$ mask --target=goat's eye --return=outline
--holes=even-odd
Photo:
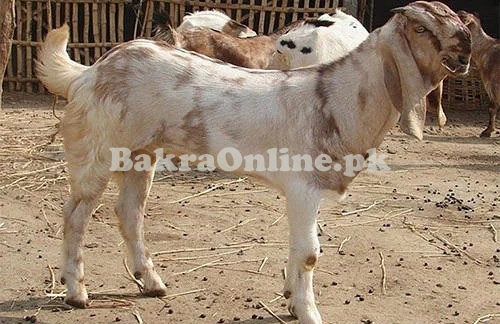
[[[419,26],[415,28],[415,31],[418,33],[422,33],[426,31],[427,29],[423,26]]]

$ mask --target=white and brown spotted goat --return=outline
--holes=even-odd
[[[168,290],[155,270],[143,236],[143,214],[154,171],[110,172],[112,147],[127,147],[134,155],[147,154],[154,160],[153,150],[160,148],[175,154],[190,153],[217,155],[222,149],[230,147],[238,149],[242,156],[260,154],[265,157],[269,148],[287,148],[290,155],[307,154],[314,159],[324,153],[345,167],[344,155],[352,154],[366,155],[367,150],[379,146],[388,130],[393,127],[401,115],[401,129],[407,133],[421,139],[425,114],[420,100],[447,75],[467,73],[470,54],[470,33],[454,12],[441,3],[419,1],[394,10],[395,16],[346,57],[333,63],[288,72],[252,70],[241,68],[168,46],[163,42],[137,40],[119,45],[109,51],[91,67],[86,67],[70,60],[66,50],[69,34],[67,26],[50,31],[38,54],[37,75],[49,91],[67,98],[66,112],[61,123],[66,158],[70,175],[71,194],[63,209],[64,225],[62,280],[67,288],[66,303],[78,307],[86,307],[88,299],[84,281],[82,240],[90,216],[111,177],[115,176],[121,190],[115,210],[120,222],[120,229],[128,248],[135,276],[143,281],[145,295],[164,296]],[[332,170],[326,172],[316,169],[312,171],[266,171],[253,173],[286,194],[289,225],[289,255],[284,295],[289,301],[289,310],[304,324],[323,323],[315,302],[313,286],[313,270],[318,260],[320,248],[317,234],[316,219],[322,192],[328,189],[343,194],[353,178]]]
[[[189,13],[184,16],[181,24],[176,28],[177,32],[181,32],[192,29],[199,28],[206,28],[215,30],[225,34],[240,38],[254,37],[258,34],[250,28],[232,19],[223,12],[215,10],[206,10],[204,11],[197,11],[193,13]],[[156,39],[165,38],[163,39],[171,43],[174,40],[168,39],[173,36],[170,30],[163,27],[171,24],[169,14],[166,12],[156,12],[153,17],[153,21],[157,26],[154,31]]]
[[[275,41],[279,36],[288,31],[292,27],[303,24],[303,20],[294,22],[270,35],[263,35],[247,38],[241,38],[219,31],[208,28],[197,27],[193,28],[178,30],[174,29],[169,20],[162,19],[158,19],[156,29],[154,36],[154,40],[162,40],[177,47],[192,51],[239,66],[256,69],[263,69],[268,68],[271,63],[276,50]]]
[[[473,14],[462,11],[458,11],[459,16],[470,30],[472,37],[472,60],[478,69],[482,81],[486,90],[492,102],[489,112],[489,123],[486,129],[479,135],[482,137],[490,137],[495,130],[496,117],[498,109],[500,108],[500,40],[489,36],[484,31],[481,26],[480,19]]]
[[[183,17],[182,23],[177,27],[177,31],[181,32],[189,29],[201,27],[213,29],[229,35],[241,38],[256,37],[257,33],[247,26],[232,19],[223,12],[216,10],[206,10],[202,11],[197,11],[193,13],[189,13]]]

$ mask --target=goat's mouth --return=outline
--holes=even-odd
[[[462,75],[467,73],[469,69],[470,64],[470,60],[468,56],[460,55],[458,55],[457,58],[453,58],[450,56],[445,56],[441,61],[441,65],[445,67],[452,75]]]

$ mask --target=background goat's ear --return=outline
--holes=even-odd
[[[390,10],[393,13],[404,13],[407,9],[408,11],[408,7],[404,6],[406,7],[400,7],[394,8]]]

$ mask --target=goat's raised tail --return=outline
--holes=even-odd
[[[68,98],[68,90],[73,80],[77,78],[82,72],[89,68],[76,62],[72,61],[66,51],[69,38],[69,26],[65,23],[62,27],[53,30],[48,33],[38,52],[38,57],[36,67],[37,77],[50,92]]]

